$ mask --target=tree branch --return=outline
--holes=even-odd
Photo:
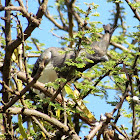
[[[110,41],[110,44],[117,48],[118,48],[125,51],[131,52],[131,51],[122,45],[114,42]]]
[[[47,12],[44,14],[46,17],[47,18],[57,27],[62,30],[67,31],[69,30],[67,26],[65,25],[62,26],[56,22],[54,18],[50,15],[48,9]]]
[[[126,2],[129,6],[135,15],[135,16],[140,22],[140,17],[137,11],[137,9],[132,6],[131,7],[131,2],[129,0],[125,0]]]
[[[114,20],[113,28],[116,28],[118,23],[118,20],[120,16],[120,7],[119,3],[115,3],[116,7],[115,19]]]
[[[111,70],[108,70],[105,74],[100,76],[94,84],[93,86],[96,87],[101,80],[110,74]],[[81,98],[83,99],[87,96],[89,95],[92,90],[91,88],[86,94],[87,95],[85,95]],[[117,63],[112,67],[114,68],[123,62],[119,62]]]
[[[38,81],[33,85],[32,84],[33,88],[34,88],[39,90],[45,94],[47,98],[48,97],[51,97],[55,94],[50,90],[45,88],[45,84],[42,83]],[[27,82],[26,75],[24,72],[17,71],[19,72],[13,71],[13,73],[17,73],[17,77],[24,82]],[[56,99],[60,104],[62,101],[62,99],[60,95],[59,94],[56,98]],[[30,83],[33,79],[34,78],[29,77],[29,81]]]
[[[72,11],[74,4],[75,0],[71,0],[71,2],[68,1],[70,0],[66,0],[65,3],[67,7],[68,16],[69,24],[69,31],[68,29],[69,37],[72,38],[73,38],[73,23],[74,25],[73,20],[73,15]],[[69,47],[72,48],[72,46],[74,43],[75,42],[71,41]]]
[[[68,32],[69,30],[70,29],[66,26],[62,26],[56,22],[54,18],[49,14],[49,12],[48,10],[46,14],[45,12],[45,15],[54,25],[60,29]],[[71,8],[72,12],[72,14],[73,14],[78,24],[79,25],[83,26],[86,30],[90,30],[91,28],[90,27],[86,25],[87,26],[84,26],[84,22],[83,19],[82,21],[80,17],[76,12],[72,6],[72,10]],[[122,45],[111,41],[110,44],[117,48],[122,49],[120,50],[124,50],[130,52],[131,52],[131,51]],[[102,35],[100,34],[97,35],[100,37],[102,37]]]
[[[11,18],[10,20],[11,16],[11,11],[5,11],[5,20],[6,18],[5,23],[5,32],[6,46],[5,50],[7,51],[8,47],[11,42]],[[4,70],[3,75],[3,80],[7,85],[8,87],[9,85],[9,73],[6,73]],[[9,96],[7,92],[6,91],[3,95],[3,100],[6,104],[9,100]],[[10,1],[6,0],[5,5],[5,6],[9,6],[10,5]],[[10,61],[10,59],[7,59],[7,61],[5,63],[8,61]],[[5,66],[4,69],[5,71]],[[9,65],[10,67],[10,64]]]
[[[52,137],[46,130],[42,124],[38,121],[36,117],[32,116],[31,117],[33,120],[40,128],[45,134],[48,138],[51,138]]]
[[[11,101],[2,107],[3,111],[5,111],[6,110],[19,100],[30,88],[35,82],[36,84],[36,82],[40,76],[44,68],[44,61],[42,61],[42,64],[41,62],[38,70],[32,81],[21,91],[19,95],[15,96]]]
[[[60,5],[58,5],[57,10],[59,14],[62,25],[63,23],[63,28],[66,27],[66,24],[65,24],[62,12],[60,10]],[[68,27],[67,26],[67,28],[68,28]]]
[[[112,114],[113,114],[117,111],[116,110],[120,109],[125,99],[129,94],[128,93],[129,85],[129,81],[126,82],[126,87],[125,92],[124,92],[122,97],[121,97],[120,101],[116,106],[111,113]]]
[[[9,85],[8,82],[9,84],[10,74],[11,64],[11,60],[12,54],[15,48],[16,48],[21,44],[22,40],[19,38],[18,37],[15,41],[8,43],[8,45],[6,47],[5,51],[5,55],[3,67],[3,78],[6,84]],[[24,32],[24,40],[26,40],[31,34],[33,30],[37,27],[35,23],[31,21],[27,27]],[[44,1],[41,6],[40,6],[38,11],[36,15],[37,20],[38,19],[41,19],[46,9],[47,4],[48,0],[44,0]],[[8,94],[7,97],[6,94],[4,95],[8,98]],[[5,11],[8,12],[10,11]]]
[[[23,15],[23,16],[27,18],[28,22],[33,22],[37,28],[40,24],[40,20],[35,18],[32,16],[31,15],[31,14],[26,11],[25,7],[18,6],[20,7],[12,6],[9,6],[2,8],[6,11],[20,11]]]
[[[120,101],[116,106],[111,113],[105,113],[105,115],[107,119],[103,121],[100,121],[98,125],[97,126],[96,125],[94,129],[93,127],[93,129],[89,134],[89,135],[85,137],[85,140],[89,140],[95,136],[95,135],[98,131],[99,130],[101,131],[98,133],[101,133],[110,122],[113,117],[113,115],[116,111],[117,110],[121,108],[123,103],[125,99],[128,95],[128,89],[129,81],[127,81],[126,84],[126,88],[122,98],[121,97]]]
[[[89,140],[93,139],[93,138],[96,134],[101,128],[102,127],[104,122],[102,120],[100,123],[99,121],[99,125],[98,123],[89,134],[90,135],[85,136],[84,140]]]
[[[133,139],[135,139],[133,140],[139,139],[140,135],[140,131],[138,132],[137,133],[134,137]]]
[[[5,113],[17,115],[15,114],[23,114],[29,116],[33,116],[41,118],[48,122],[57,128],[62,132],[67,135],[73,139],[80,140],[79,136],[76,134],[74,130],[70,130],[68,126],[65,125],[56,119],[45,114],[35,110],[23,108],[13,107],[11,107],[7,109]]]
[[[123,133],[121,129],[116,126],[116,124],[112,123],[110,124],[122,135],[129,140],[129,138],[124,132]]]
[[[9,45],[11,42],[11,11],[5,11],[5,35],[6,45],[5,50],[8,54],[9,53],[8,50]],[[12,116],[7,114],[4,114],[3,117],[3,123],[5,130],[5,135],[6,139],[13,139],[14,135],[13,133],[12,120]],[[11,68],[11,62],[10,58],[6,58],[4,62],[5,63],[5,67],[3,67],[3,71],[4,70],[2,74],[3,74],[2,77],[5,84],[9,87],[10,81],[9,83],[10,75],[9,70],[8,72],[6,68],[8,67]],[[4,104],[9,102],[9,100],[10,96],[8,91],[3,87],[2,90],[2,100],[4,103]],[[5,6],[9,6],[11,2],[10,0],[5,0]],[[8,61],[9,63],[9,64],[7,63]]]
[[[15,107],[11,107],[7,109],[5,113],[16,115],[17,114],[23,114],[29,116],[34,116],[38,118],[38,117],[41,118],[42,118],[47,121],[51,124],[58,128],[63,130],[63,132],[67,133],[65,132],[69,131],[69,128],[61,123],[61,122],[56,119],[45,114],[35,110],[31,109],[27,109]],[[3,112],[2,109],[1,112]]]

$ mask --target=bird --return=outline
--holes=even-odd
[[[34,65],[33,70],[31,76],[32,77],[36,74],[39,67],[40,61],[41,63],[44,59],[45,60],[45,64],[44,62],[45,67],[43,71],[43,73],[38,80],[38,81],[43,83],[54,82],[58,78],[67,78],[65,79],[70,80],[75,77],[74,76],[72,73],[74,69],[75,70],[82,72],[90,68],[100,62],[103,62],[108,61],[107,52],[108,47],[111,39],[112,33],[113,35],[114,30],[115,29],[111,28],[110,24],[103,25],[103,27],[105,32],[103,36],[99,41],[93,41],[95,42],[91,43],[90,48],[91,51],[94,51],[94,53],[88,53],[84,47],[80,49],[78,55],[76,55],[75,50],[74,48],[65,48],[51,47],[44,50],[39,57]],[[67,62],[70,60],[75,60],[76,57],[82,57],[84,56],[86,58],[84,61],[83,59],[84,65],[82,68],[74,67],[68,66],[66,62]],[[90,61],[86,61],[87,58]],[[66,53],[61,53],[64,52]]]

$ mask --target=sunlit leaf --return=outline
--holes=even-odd
[[[18,120],[19,130],[23,138],[27,139],[28,138],[27,134],[24,129],[22,121],[22,117],[19,113],[18,116]]]

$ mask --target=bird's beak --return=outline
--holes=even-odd
[[[109,61],[108,57],[106,56],[108,55],[104,55],[101,59],[103,61]]]

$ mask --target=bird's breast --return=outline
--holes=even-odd
[[[43,83],[54,82],[58,77],[56,71],[55,71],[53,66],[51,62],[48,64],[47,64],[43,71],[43,72],[38,81],[42,82]]]

